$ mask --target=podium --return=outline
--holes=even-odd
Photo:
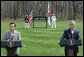
[[[67,56],[74,56],[74,51],[73,50],[74,46],[81,46],[82,45],[81,40],[78,40],[70,39],[68,40],[60,40],[60,42],[58,44],[62,46],[67,46],[68,48],[67,52]]]
[[[15,54],[15,49],[18,47],[22,47],[22,42],[20,41],[12,41],[14,42],[8,41],[10,42],[5,41],[1,41],[1,47],[6,48],[8,51],[8,56],[14,56]]]

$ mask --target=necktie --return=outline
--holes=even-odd
[[[72,38],[74,38],[74,31],[72,31]]]

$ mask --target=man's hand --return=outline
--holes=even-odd
[[[58,44],[60,44],[60,41],[58,41]]]
[[[64,46],[60,45],[60,41],[58,41],[58,44],[62,47]]]

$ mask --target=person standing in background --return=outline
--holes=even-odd
[[[29,22],[28,15],[26,15],[25,20],[25,28],[27,28],[28,27],[29,29]]]
[[[54,28],[56,28],[56,18],[54,12],[51,18],[52,18],[52,29],[54,24]]]

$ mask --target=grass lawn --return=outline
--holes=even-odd
[[[53,30],[50,25],[50,28],[32,28],[32,27],[31,25],[29,29],[25,29],[24,26],[25,28],[24,24],[25,25],[24,21],[14,21],[16,24],[16,31],[19,31],[20,32],[23,44],[23,46],[24,47],[20,48],[20,56],[65,56],[64,47],[60,47],[58,44],[58,42],[62,36],[65,29],[69,28],[69,21],[57,21],[56,25],[57,25],[56,29],[53,28]],[[5,21],[1,22],[1,41],[3,39],[5,32],[9,30],[9,23],[12,21]],[[81,39],[83,43],[83,22],[82,21],[78,21],[76,23],[77,25],[76,26],[77,30],[81,31],[80,32]],[[79,46],[79,51],[78,56],[83,56],[83,46]],[[1,56],[6,56],[6,52],[5,48],[1,48]],[[41,25],[38,21],[38,26],[40,24]]]

